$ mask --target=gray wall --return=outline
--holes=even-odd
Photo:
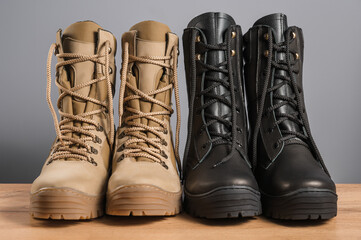
[[[191,0],[172,1],[168,0],[96,1],[82,1],[64,0],[60,1],[38,0],[34,1],[0,0],[0,71],[1,75],[0,98],[0,182],[31,182],[38,175],[55,136],[52,118],[45,99],[46,80],[45,67],[48,48],[55,40],[55,33],[60,28],[64,29],[75,21],[91,19],[114,33],[119,41],[121,34],[137,22],[150,19],[167,23],[173,31],[181,37],[183,30],[191,18],[206,11],[221,11],[230,14],[242,28],[245,33],[259,17],[276,12],[283,12],[288,16],[289,26],[296,25],[303,28],[305,37],[304,83],[306,103],[314,137],[317,143],[334,180],[339,183],[361,183],[361,126],[360,94],[361,86],[360,70],[361,66],[361,17],[360,13],[361,1],[292,1],[288,0],[266,1],[246,1],[234,0],[230,1],[210,0],[199,1]],[[182,110],[181,153],[183,151],[186,138],[187,108],[183,60],[183,53],[179,60],[179,76]],[[119,48],[117,55],[118,70],[121,62]],[[54,103],[58,95],[54,84],[53,93]],[[117,95],[119,90],[119,75],[117,75]],[[117,100],[114,107],[117,109]]]

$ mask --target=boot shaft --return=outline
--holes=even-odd
[[[73,64],[68,64],[57,69],[57,77],[56,81],[63,87],[69,90],[77,86],[80,86],[94,79],[105,77],[105,71],[108,71],[112,87],[112,95],[114,94],[115,76],[116,76],[115,55],[117,46],[115,37],[109,32],[103,29],[96,23],[89,21],[75,23],[66,28],[62,35],[61,29],[57,32],[56,43],[57,44],[56,53],[61,54],[66,53],[84,55],[103,55],[107,50],[109,54],[109,68],[105,70],[105,65],[91,61],[77,62]],[[88,101],[75,96],[66,95],[58,106],[61,111],[68,114],[80,115],[92,111],[97,110],[102,108],[102,106],[91,101]],[[77,94],[96,99],[101,102],[108,103],[108,93],[106,81],[102,81],[83,87],[79,87],[79,90],[73,91]],[[101,113],[90,116],[89,118],[99,121],[99,125],[104,129],[108,136],[108,142],[114,136],[109,136],[110,132],[109,112],[108,110]],[[75,121],[71,121],[68,125],[85,126],[88,124]],[[57,57],[58,63],[73,59],[72,58]],[[109,41],[109,49],[105,49],[105,42]],[[101,57],[98,59],[104,63],[106,57]],[[64,94],[62,90],[58,89],[60,94]]]
[[[114,90],[115,72],[115,65],[116,41],[114,36],[109,32],[103,29],[95,23],[90,21],[85,21],[72,24],[66,29],[63,35],[61,28],[57,33],[55,48],[55,52],[58,62],[56,66],[56,83],[59,88],[59,94],[58,105],[60,116],[59,123],[50,101],[50,94],[48,100],[53,114],[57,138],[52,147],[52,153],[46,164],[50,164],[55,160],[69,160],[73,161],[82,160],[88,161],[94,165],[102,164],[108,169],[109,161],[109,157],[114,139],[114,130],[112,102]]]
[[[244,35],[245,47],[244,53],[245,59],[245,76],[247,96],[248,110],[252,135],[252,147],[251,154],[253,157],[253,161],[265,168],[269,167],[283,150],[285,145],[294,144],[304,145],[310,150],[315,158],[323,164],[322,159],[319,153],[312,137],[305,108],[302,81],[302,74],[304,47],[303,33],[301,28],[295,27],[288,27],[287,22],[287,17],[283,14],[272,14],[259,19],[249,31]]]
[[[128,55],[139,57],[150,56],[169,56],[175,47],[178,48],[178,38],[175,34],[171,33],[170,29],[164,24],[152,21],[144,21],[133,26],[130,31],[123,34],[122,38],[123,56],[125,49],[125,43],[129,44],[128,50]],[[128,64],[127,81],[136,88],[145,93],[158,90],[171,82],[171,70],[164,67],[150,63],[148,63],[133,61]],[[141,99],[139,99],[129,101],[129,105],[145,113],[155,111],[160,111],[159,107]],[[171,105],[171,98],[172,88],[160,94],[156,94],[155,98],[158,98],[167,105]],[[148,124],[148,120],[143,118],[133,120],[144,124]],[[128,87],[125,91],[125,97],[134,94]],[[165,115],[163,116],[156,116],[156,118],[161,119],[165,118],[169,120],[170,115]],[[169,60],[165,60],[163,61],[159,61],[165,64],[174,64]],[[130,112],[124,112],[124,117]]]
[[[240,26],[236,25],[232,17],[223,13],[205,13],[194,18],[188,25],[183,34],[183,44],[189,107],[188,134],[184,157],[185,174],[206,158],[215,146],[220,145],[224,145],[226,155],[218,157],[223,159],[232,149],[233,139],[237,149],[247,159],[246,119],[244,102],[242,70],[243,70],[242,49],[242,32]]]
[[[120,112],[121,120],[121,126],[120,131],[126,131],[119,137],[121,138],[131,131],[131,134],[123,140],[135,141],[129,146],[132,148],[140,148],[138,146],[148,148],[155,147],[142,138],[153,139],[162,145],[162,151],[154,157],[159,158],[162,165],[166,168],[172,166],[177,169],[176,159],[172,137],[172,132],[170,124],[170,117],[173,111],[171,107],[171,102],[172,94],[176,72],[178,52],[178,37],[170,31],[169,27],[164,24],[153,21],[143,21],[131,27],[129,31],[124,33],[122,37],[123,59],[123,68],[128,70],[123,72],[126,76],[121,79],[126,81],[124,88],[124,100],[120,99],[122,106]],[[151,161],[147,156],[136,156],[137,161]],[[143,126],[136,131],[128,129],[139,125]],[[158,134],[148,130],[146,128],[157,129]],[[118,150],[123,151],[125,147]],[[143,139],[136,142],[136,139]]]

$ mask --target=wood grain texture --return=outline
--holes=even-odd
[[[148,240],[153,239],[164,240],[219,239],[225,240],[232,239],[347,239],[361,239],[361,184],[337,184],[337,192],[339,197],[338,206],[338,216],[328,221],[281,221],[260,217],[248,219],[209,220],[193,218],[184,213],[173,217],[116,217],[106,216],[92,221],[64,221],[38,220],[32,219],[28,213],[30,184],[0,184],[0,240],[53,239],[69,240],[96,239],[118,240],[125,239],[129,240],[136,239]]]

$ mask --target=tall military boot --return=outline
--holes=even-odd
[[[112,166],[112,174],[108,183],[106,214],[125,216],[131,215],[136,216],[159,216],[174,215],[180,212],[182,190],[177,169],[180,165],[178,152],[180,120],[179,101],[177,79],[178,38],[165,24],[153,21],[144,21],[133,26],[129,32],[125,32],[122,37],[123,58],[119,105],[119,127],[116,133],[115,150]],[[175,151],[173,146],[170,118],[173,111],[171,105],[171,95],[174,87],[177,110],[177,123],[176,144]]]
[[[192,19],[183,33],[184,55],[189,105],[188,135],[184,157],[185,200],[186,210],[194,216],[209,218],[227,218],[255,216],[261,214],[260,193],[247,156],[247,124],[244,99],[242,71],[243,67],[242,50],[242,36],[241,27],[236,25],[232,17],[223,13],[205,13]]]
[[[263,214],[271,217],[281,219],[328,219],[337,215],[337,199],[336,190],[311,134],[310,128],[305,108],[302,80],[303,49],[304,45],[302,30],[297,27],[287,27],[287,17],[283,14],[272,14],[258,20],[245,36],[245,72],[248,108],[249,115],[252,132],[252,154],[255,173],[262,195]]]
[[[33,183],[31,189],[30,214],[35,218],[54,219],[84,219],[95,218],[104,214],[104,200],[110,160],[114,136],[113,105],[113,96],[115,73],[115,66],[114,57],[116,50],[116,41],[113,35],[95,23],[90,21],[73,23],[62,33],[61,29],[57,33],[56,44],[52,45],[49,51],[47,67],[47,100],[53,116],[57,136],[39,177]],[[57,105],[59,109],[60,120],[59,122],[51,101],[51,64],[52,56],[54,49],[58,60],[56,67],[56,84],[59,88],[60,94]]]

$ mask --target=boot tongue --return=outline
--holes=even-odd
[[[136,30],[137,32],[137,36],[135,48],[135,55],[139,57],[146,56],[165,56],[166,52],[166,34],[170,32],[169,27],[165,24],[153,21],[143,21],[133,26],[129,31]],[[138,89],[145,93],[147,93],[153,90],[158,89],[160,81],[162,77],[163,73],[163,67],[153,64],[137,62],[136,61],[135,66],[136,82],[130,84],[135,84]],[[141,112],[147,113],[152,111],[152,103],[145,101],[140,100],[139,105],[134,107],[139,107]],[[143,124],[148,124],[147,119],[143,118],[141,120]]]
[[[275,41],[276,43],[283,42],[285,41],[284,34],[288,27],[287,22],[287,18],[285,14],[280,13],[276,13],[274,14],[268,15],[258,20],[254,25],[254,26],[259,25],[265,25],[271,27],[274,31],[274,35]]]
[[[169,27],[165,24],[153,21],[145,21],[137,24],[133,26],[130,30],[136,30],[137,32],[136,46],[135,47],[136,51],[135,55],[139,57],[144,56],[165,56],[166,50],[166,34],[170,32]],[[160,80],[163,72],[163,67],[152,64],[144,63],[137,62],[136,65],[138,70],[137,75],[137,88],[143,92],[147,93],[148,92],[157,89]],[[150,111],[149,106],[147,106],[144,110],[148,112]]]
[[[62,40],[63,48],[64,53],[74,53],[79,54],[94,55],[95,53],[97,38],[98,29],[102,28],[95,23],[90,21],[84,21],[82,22],[78,22],[71,25],[63,32]],[[66,66],[69,77],[70,82],[70,86],[73,87],[91,80],[94,79],[94,72],[95,66],[94,62],[88,61],[73,64]],[[72,101],[73,109],[73,114],[77,115],[85,112],[86,104],[85,100],[74,97]],[[88,86],[75,91],[84,96],[89,96],[90,90],[90,86]]]

